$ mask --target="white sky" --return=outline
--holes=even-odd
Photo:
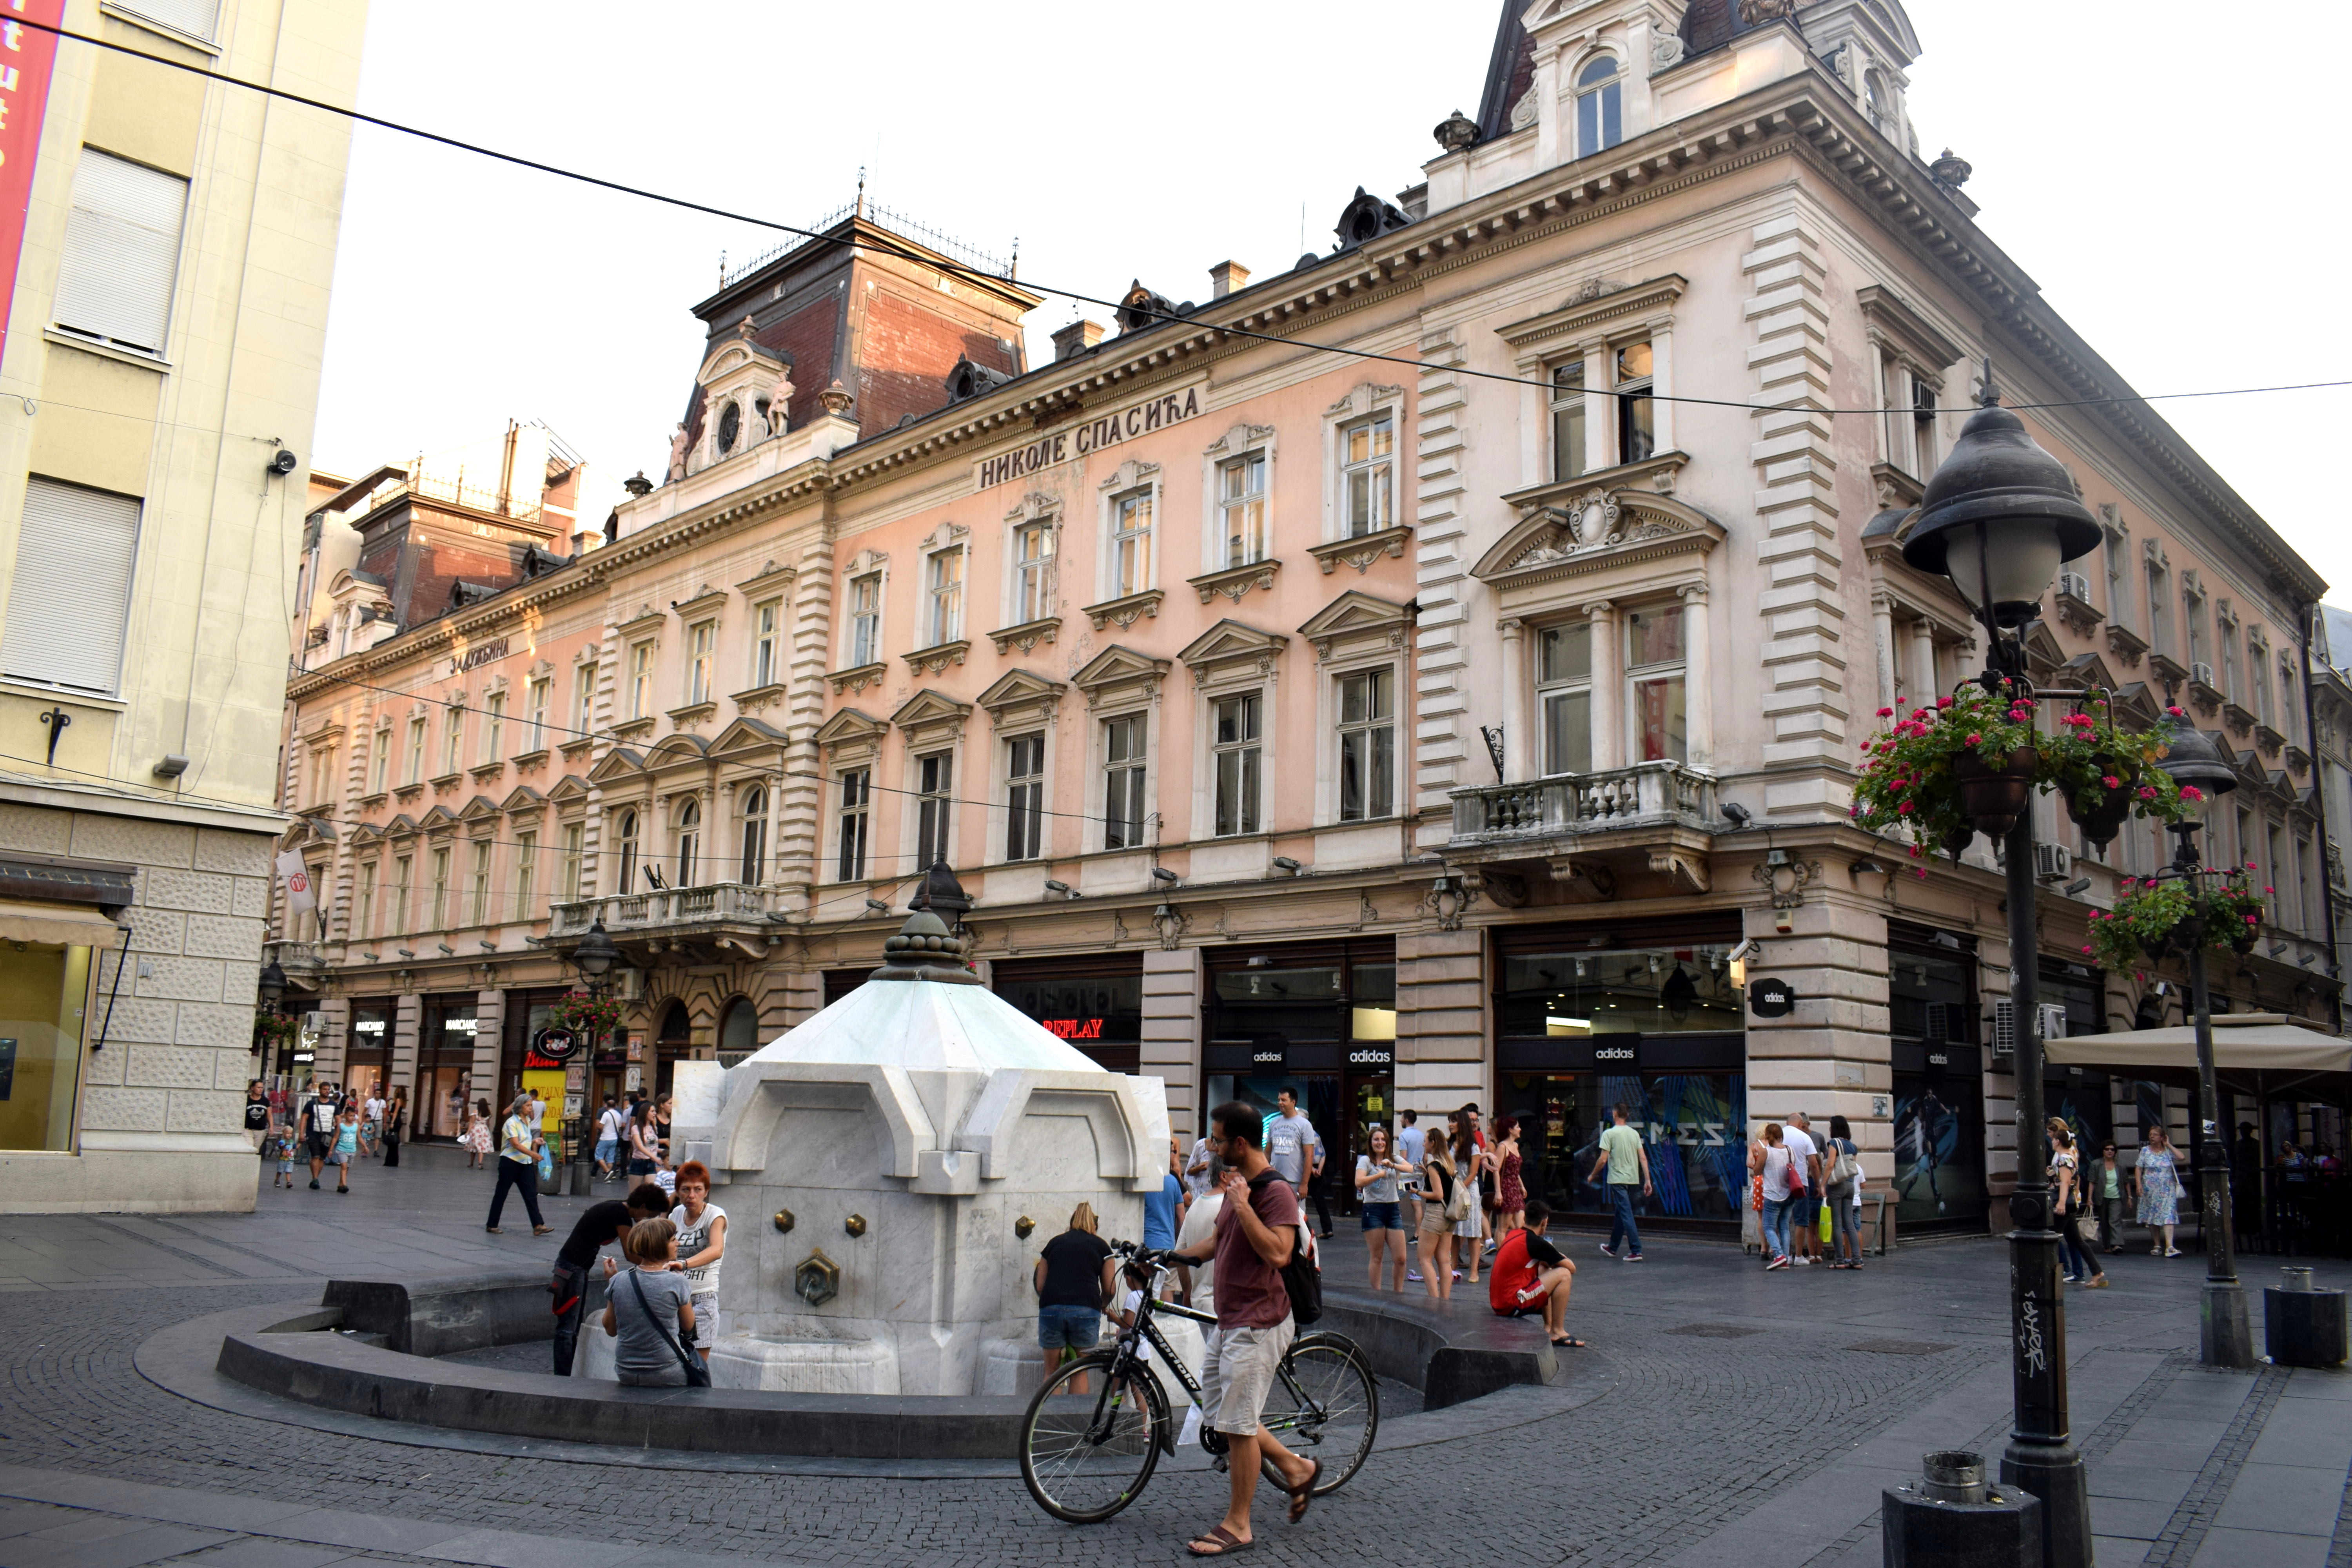
[[[1115,298],[1135,276],[1175,300],[1208,298],[1207,268],[1229,257],[1264,276],[1332,244],[1331,225],[1359,183],[1385,198],[1419,180],[1433,126],[1457,107],[1474,116],[1497,13],[1491,1],[1266,0],[1224,21],[1186,22],[1211,13],[1051,0],[988,6],[908,0],[886,9],[707,0],[670,10],[592,0],[553,7],[499,0],[374,0],[362,66],[362,109],[521,155],[787,223],[806,224],[850,199],[862,163],[871,198],[1000,256],[1019,237],[1022,280]],[[2340,301],[2347,221],[2337,176],[2314,173],[2352,31],[2352,7],[2305,0],[2255,43],[2214,26],[2207,0],[1907,0],[1925,53],[1912,69],[1911,112],[1929,156],[1948,144],[1974,163],[1979,221],[2085,338],[2143,394],[2352,378],[2352,321]],[[783,237],[361,127],[352,157],[314,462],[341,474],[495,435],[509,417],[543,420],[589,459],[602,495],[640,468],[657,476],[703,341],[688,308],[713,289],[721,248],[738,262]],[[2352,531],[2326,476],[2352,410],[2351,389],[2159,403],[2159,410],[2352,604]],[[1031,316],[1032,363],[1077,309],[1052,298]]]

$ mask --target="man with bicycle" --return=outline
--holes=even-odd
[[[1262,1461],[1273,1464],[1290,1496],[1287,1519],[1295,1524],[1306,1512],[1322,1465],[1291,1452],[1260,1425],[1264,1405],[1297,1331],[1281,1271],[1300,1242],[1303,1216],[1295,1189],[1272,1168],[1260,1146],[1261,1121],[1251,1106],[1236,1101],[1219,1106],[1212,1114],[1213,1149],[1227,1166],[1213,1245],[1216,1327],[1208,1336],[1202,1379],[1207,1420],[1228,1442],[1229,1506],[1223,1520],[1187,1545],[1194,1557],[1215,1557],[1244,1550],[1253,1543],[1251,1512]],[[1192,1268],[1206,1259],[1171,1253],[1170,1260]]]

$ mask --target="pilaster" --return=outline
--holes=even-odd
[[[1173,952],[1148,947],[1143,951],[1141,1074],[1163,1078],[1171,1131],[1188,1143],[1196,1135],[1195,1127],[1200,1110],[1203,963],[1199,948],[1181,948]]]
[[[1474,1099],[1492,1108],[1489,1077],[1490,991],[1484,930],[1475,927],[1451,931],[1434,928],[1398,933],[1398,989],[1395,1079],[1398,1110],[1412,1109],[1425,1116],[1441,1114]]]
[[[1467,668],[1470,650],[1464,628],[1470,595],[1468,568],[1476,552],[1468,534],[1465,473],[1466,395],[1459,371],[1468,362],[1465,349],[1451,328],[1423,338],[1419,347],[1423,365],[1413,416],[1415,563],[1417,602],[1413,758],[1415,806],[1420,811],[1450,814],[1449,791],[1465,782],[1464,763],[1469,752],[1461,729],[1468,721]],[[1450,831],[1450,815],[1433,829],[1440,844]]]

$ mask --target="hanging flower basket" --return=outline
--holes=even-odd
[[[621,1004],[614,998],[597,995],[583,991],[572,991],[551,1005],[548,1016],[549,1026],[573,1031],[596,1043],[609,1039],[619,1026],[622,1015]]]
[[[299,1037],[299,1025],[296,1019],[269,1012],[257,1010],[251,1054],[273,1053]]]
[[[1958,787],[1962,810],[1977,831],[1996,838],[2007,834],[2028,805],[2035,778],[2038,752],[2031,744],[2012,748],[2005,756],[1975,752],[1962,753],[1954,760],[1953,770]]]
[[[2108,969],[2132,968],[2142,955],[2151,962],[2191,955],[2200,943],[2209,949],[2249,952],[2258,941],[2269,889],[2254,891],[2247,868],[2196,889],[2185,879],[2126,879],[2121,884],[2124,895],[2113,910],[2091,911],[2090,940],[2082,950]]]
[[[2170,708],[2165,719],[2147,731],[2130,731],[2116,728],[2109,694],[2101,689],[2091,694],[2084,711],[2063,716],[2042,745],[2038,783],[2056,793],[2090,843],[2104,848],[2134,814],[2167,822],[2181,820],[2203,796],[2193,785],[2183,789],[2158,764],[2168,752],[2182,710]]]

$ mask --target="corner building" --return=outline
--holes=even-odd
[[[734,1057],[859,984],[925,866],[956,867],[990,984],[1108,1066],[1162,1075],[1182,1135],[1217,1101],[1294,1088],[1348,1168],[1370,1122],[1466,1102],[1528,1116],[1528,1190],[1571,1212],[1600,1206],[1576,1173],[1614,1100],[1630,1103],[1664,1178],[1650,1214],[1665,1226],[1737,1224],[1747,1133],[1795,1110],[1849,1117],[1899,1226],[1980,1228],[2011,1180],[2008,973],[2027,961],[2072,1033],[2125,1024],[2167,994],[2081,963],[2086,911],[2162,849],[2140,830],[2100,858],[2045,814],[2044,952],[2011,955],[1991,860],[1922,860],[1847,825],[1854,761],[1880,708],[1928,700],[1981,668],[1962,605],[1898,560],[1904,528],[1992,359],[2014,404],[2130,395],[1978,226],[1959,159],[1923,160],[1902,98],[1919,44],[1895,0],[1773,6],[1561,1],[1504,8],[1478,117],[1447,120],[1421,183],[1339,214],[1337,247],[1267,279],[1221,263],[1199,304],[1134,285],[1115,325],[1065,328],[1050,365],[1019,362],[1017,282],[860,213],[698,305],[709,344],[667,479],[619,509],[609,545],[373,649],[368,679],[429,700],[455,689],[422,653],[506,636],[509,651],[468,679],[546,679],[581,732],[517,773],[424,832],[538,845],[528,909],[488,936],[456,921],[445,941],[509,1018],[598,919],[631,955],[631,1061],[655,1077],[679,1054]],[[2330,1015],[2323,804],[2312,789],[2305,646],[2323,584],[2147,408],[2122,403],[2028,415],[2109,526],[2098,558],[2068,563],[2032,644],[2047,685],[2112,689],[2127,721],[2152,722],[2170,700],[2221,736],[2245,777],[2222,837],[2280,886],[2274,932],[2230,984],[2235,1005]],[[979,320],[948,364],[949,333],[839,331],[814,376],[782,325],[844,261],[913,310]],[[2178,1094],[2068,1072],[2053,1098],[2096,1134],[2186,1116]],[[926,346],[935,391],[873,412],[869,358]],[[1732,954],[1788,983],[1794,1011],[1751,1017]],[[381,854],[339,842],[330,880],[364,883]],[[296,704],[362,705],[326,666]],[[349,944],[327,942],[323,984],[352,985]]]

